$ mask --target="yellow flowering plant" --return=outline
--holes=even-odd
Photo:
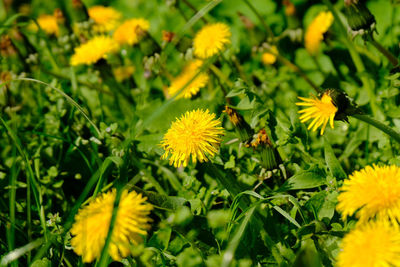
[[[288,0],[198,1],[125,1],[13,1],[7,0],[0,3],[0,266],[311,266],[400,266],[400,156],[400,77],[399,72],[400,6],[394,1],[377,0],[309,1]]]

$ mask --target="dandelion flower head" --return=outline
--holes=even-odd
[[[86,64],[88,65],[96,63],[100,59],[106,58],[107,54],[117,51],[119,47],[115,40],[110,37],[106,36],[97,36],[85,43],[75,48],[74,54],[71,58],[71,65],[75,66],[81,64]]]
[[[271,65],[275,63],[277,58],[278,50],[276,46],[271,46],[271,52],[264,52],[262,55],[262,62],[266,65]]]
[[[166,150],[162,157],[165,160],[170,154],[169,161],[170,165],[174,165],[175,167],[186,166],[191,158],[193,163],[208,161],[208,158],[213,156],[217,153],[223,131],[220,120],[215,118],[215,114],[209,113],[210,112],[199,109],[198,110],[188,111],[173,123],[165,135],[160,145]]]
[[[126,21],[119,26],[115,31],[113,36],[116,41],[121,44],[126,44],[133,45],[139,42],[141,36],[141,32],[147,32],[150,27],[150,22],[142,18],[134,18]]]
[[[311,23],[307,29],[305,35],[305,47],[308,52],[312,54],[316,54],[319,50],[320,45],[323,40],[324,36],[323,36],[328,30],[332,24],[334,19],[332,13],[328,11],[329,12],[322,12],[317,15]]]
[[[54,35],[58,36],[59,32],[59,28],[58,26],[56,17],[53,15],[43,14],[38,17],[37,21],[41,29],[43,29],[43,31],[50,35]]]
[[[89,8],[88,11],[89,16],[95,23],[94,27],[92,28],[97,32],[107,32],[112,30],[115,29],[118,24],[121,17],[122,17],[121,13],[114,9],[114,8],[102,6],[98,5],[99,6],[94,6]]]
[[[83,262],[91,262],[95,259],[100,257],[109,230],[116,194],[115,189],[97,197],[79,211],[75,217],[75,221],[71,229],[71,233],[73,236],[71,240],[71,244],[75,252],[83,257]],[[121,195],[116,218],[108,250],[109,255],[115,260],[119,260],[131,254],[131,247],[144,241],[142,237],[147,234],[146,230],[149,229],[151,220],[148,216],[153,207],[146,203],[146,198],[134,191],[130,192],[124,190]]]
[[[321,100],[316,97],[310,98],[306,98],[300,97],[298,98],[304,102],[297,102],[296,105],[301,106],[307,107],[298,112],[302,114],[300,117],[300,121],[304,123],[311,119],[313,119],[311,123],[309,124],[308,129],[312,129],[312,131],[316,131],[322,125],[320,133],[321,135],[324,133],[326,126],[329,121],[331,128],[334,128],[334,118],[338,109],[333,102],[331,95],[329,90],[322,94]]]
[[[356,214],[361,223],[372,218],[396,220],[400,222],[400,168],[394,165],[386,166],[381,166],[373,165],[372,167],[368,166],[359,171],[355,171],[348,179],[344,181],[343,185],[340,190],[342,191],[338,197],[338,201],[337,210],[341,212],[344,219],[348,216]]]
[[[203,27],[196,35],[194,39],[194,55],[199,58],[203,59],[211,57],[222,51],[225,47],[227,45],[231,43],[230,36],[231,38],[231,33],[229,28],[226,24],[222,23],[213,23],[215,24],[210,24]]]
[[[193,60],[187,64],[180,75],[173,79],[169,88],[168,89],[168,95],[173,96],[182,89],[184,90],[176,97],[192,98],[192,96],[197,94],[200,90],[202,88],[208,83],[209,78],[207,74],[203,72],[199,73],[201,67],[203,62],[200,60]]]
[[[341,251],[338,256],[338,267],[361,267],[390,266],[400,266],[400,230],[398,225],[394,225],[387,221],[383,220],[379,220],[377,221],[372,221],[364,224],[358,225],[343,238],[341,245]]]

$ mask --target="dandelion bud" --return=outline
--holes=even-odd
[[[225,108],[224,112],[228,115],[229,119],[235,127],[235,129],[242,143],[248,144],[252,139],[253,135],[254,132],[244,119],[242,115],[237,112],[236,110],[231,108],[227,106],[225,106]]]
[[[345,0],[346,11],[345,13],[353,36],[359,35],[363,36],[364,39],[368,37],[372,37],[372,33],[376,28],[376,22],[374,17],[369,10],[366,5],[364,1]]]

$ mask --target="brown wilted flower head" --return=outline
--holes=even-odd
[[[227,114],[229,118],[229,119],[235,127],[235,131],[236,131],[240,139],[243,143],[247,144],[250,142],[254,132],[251,128],[250,126],[245,120],[242,115],[238,113],[235,109],[225,106],[225,110],[223,112]]]
[[[84,7],[84,5],[81,0],[72,0],[72,7],[77,9],[80,8]]]
[[[54,11],[54,17],[56,18],[57,24],[64,24],[65,22],[65,18],[63,14],[61,9],[57,8]]]
[[[167,42],[171,42],[175,35],[175,33],[168,31],[163,30],[162,33],[162,40]]]
[[[3,57],[14,55],[17,53],[16,49],[9,36],[8,35],[4,35],[0,37],[0,55]]]
[[[6,71],[4,71],[0,73],[0,83],[5,83],[11,81],[12,77],[10,72]]]
[[[247,17],[243,14],[241,12],[237,12],[239,16],[240,19],[246,28],[246,29],[251,30],[255,27],[254,23]]]
[[[357,4],[359,0],[344,0],[345,7],[346,6],[348,6],[353,4]]]
[[[296,11],[295,5],[289,0],[283,0],[282,3],[285,8],[285,13],[287,16],[291,16],[295,15]]]
[[[265,129],[261,129],[254,137],[249,146],[256,148],[257,147],[261,145],[267,145],[268,147],[272,147],[272,144],[267,134]]]

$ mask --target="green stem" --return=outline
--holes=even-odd
[[[209,67],[214,74],[229,87],[233,87],[233,83],[223,74],[221,70],[214,65],[212,64],[210,64]]]
[[[198,12],[198,11],[190,2],[186,0],[182,0],[183,4],[184,3],[197,14]],[[207,19],[205,17],[201,17],[201,20],[206,24],[208,23]]]
[[[373,38],[372,38],[369,40],[372,45],[387,58],[394,67],[396,67],[399,63],[397,58],[384,47]]]
[[[382,131],[388,135],[399,143],[400,143],[400,133],[396,131],[392,128],[386,125],[381,122],[376,120],[368,115],[355,114],[350,116],[367,123],[373,126]]]
[[[360,78],[364,88],[366,89],[369,97],[371,109],[374,116],[378,113],[378,108],[375,101],[376,98],[369,78],[365,76],[365,67],[352,41],[348,37],[346,29],[338,13],[335,8],[329,0],[322,0],[332,13],[335,19],[338,23],[337,24],[341,33],[343,37],[344,42],[348,49],[351,57],[357,70],[358,74],[360,74]]]
[[[270,39],[272,39],[274,36],[273,32],[269,26],[270,25],[267,25],[260,13],[257,10],[248,0],[243,0],[257,17],[266,31],[269,38]]]
[[[311,81],[301,68],[296,65],[285,58],[279,55],[280,54],[274,54],[277,56],[278,60],[300,75],[317,93],[320,93],[321,91],[318,86]],[[270,51],[269,51],[270,53],[272,52]]]

